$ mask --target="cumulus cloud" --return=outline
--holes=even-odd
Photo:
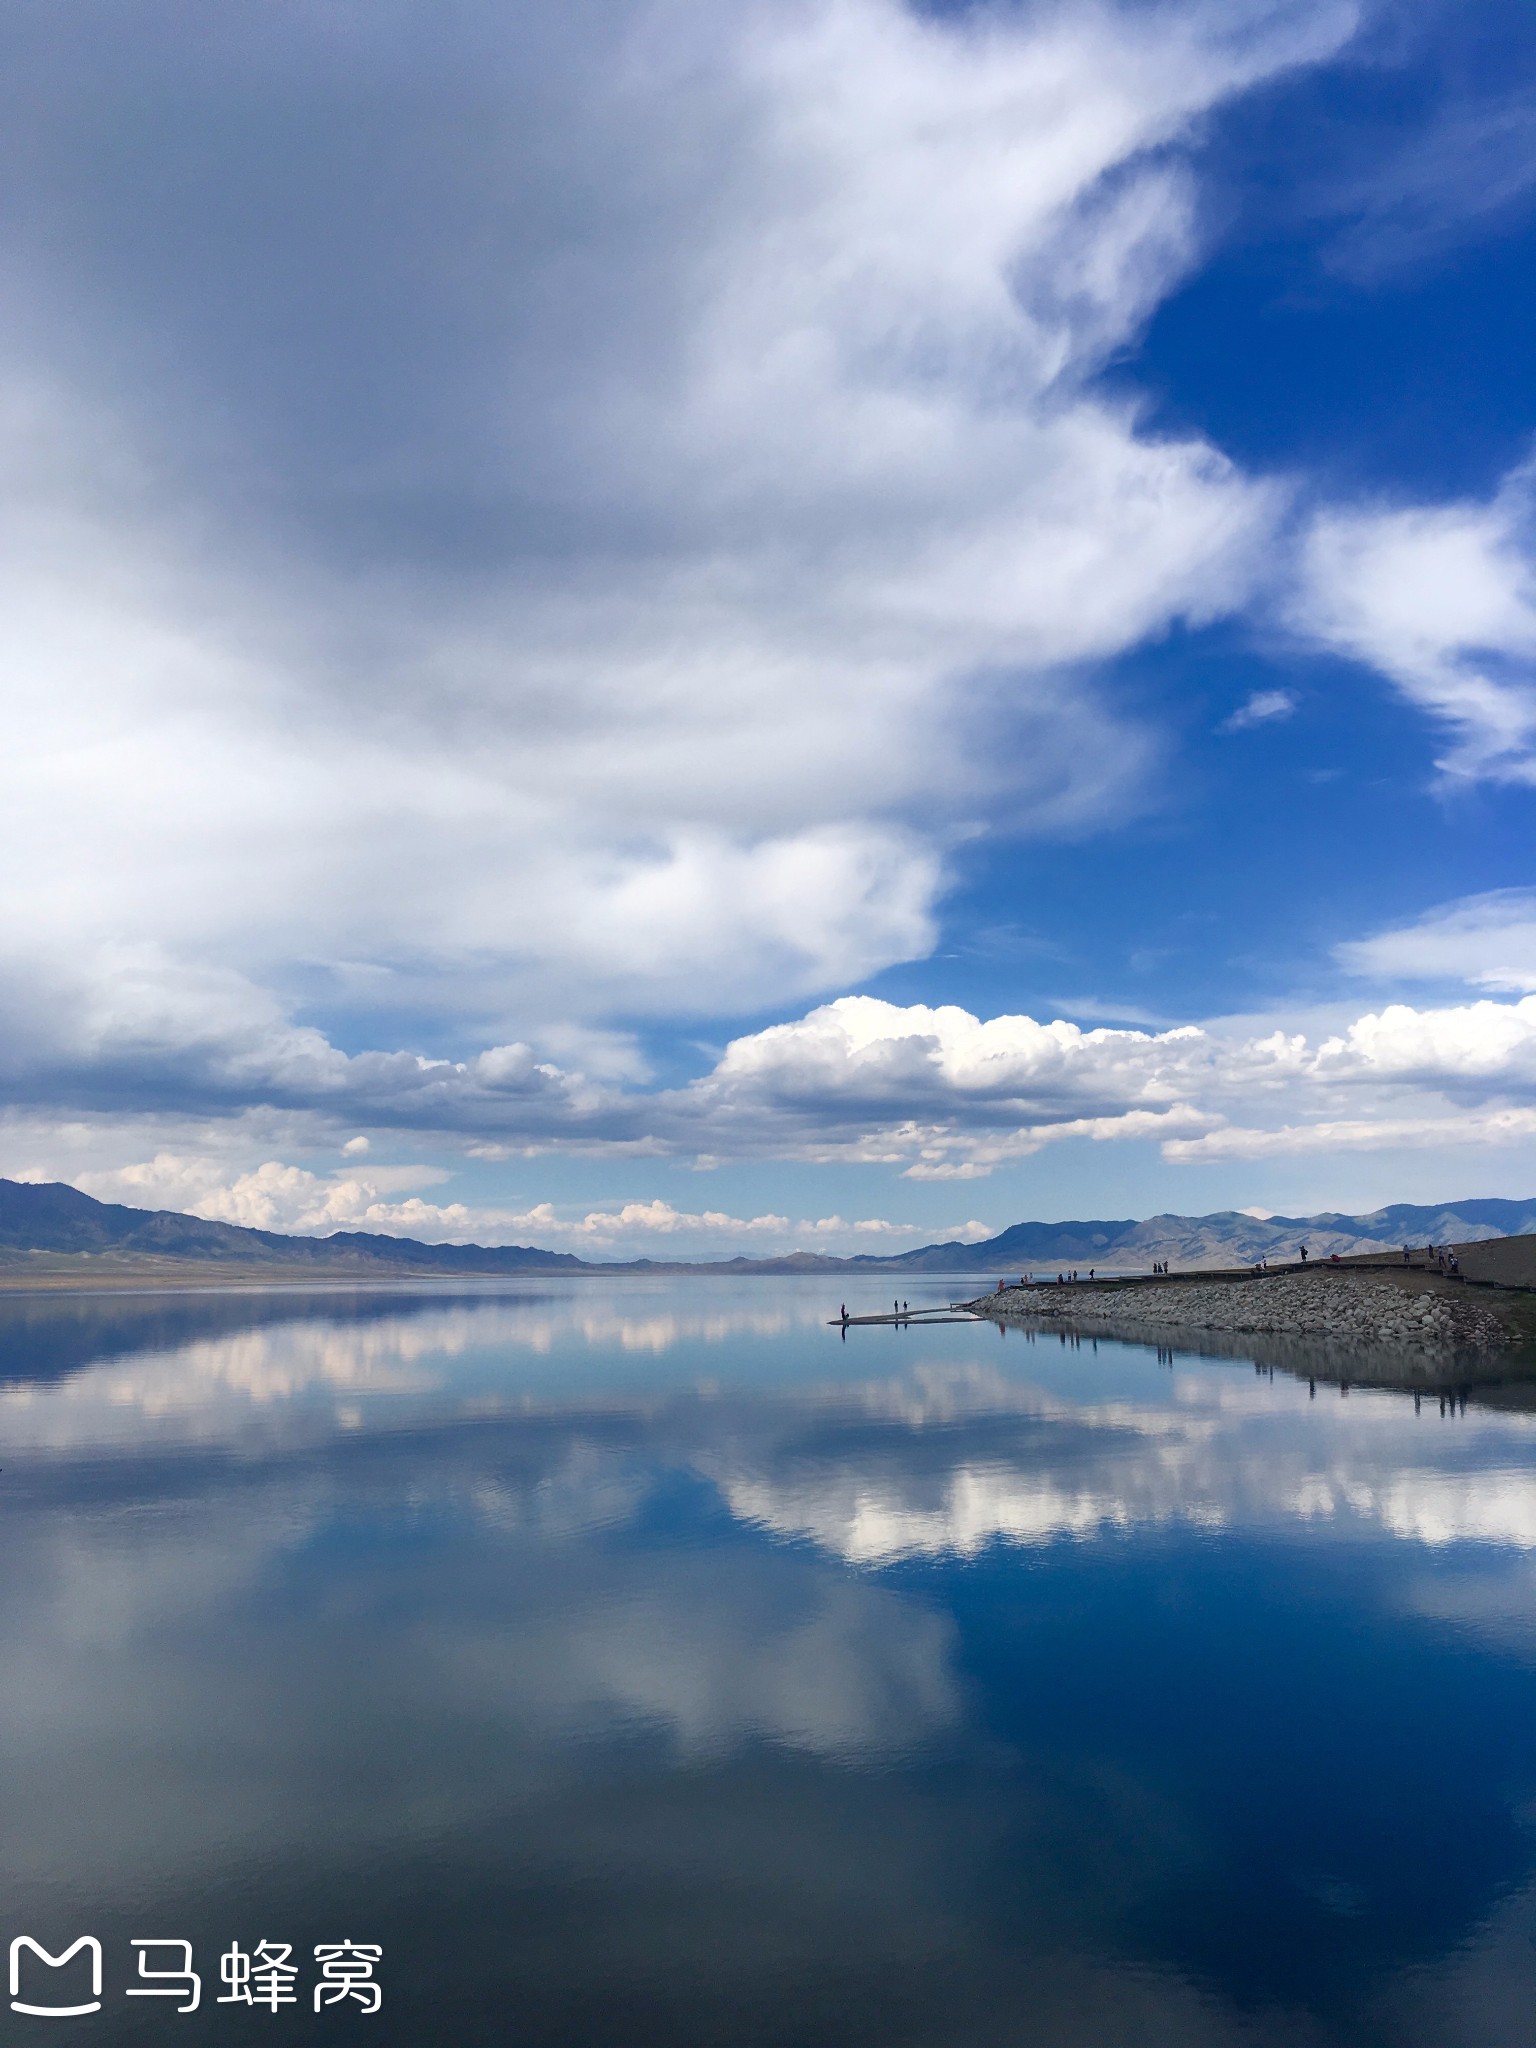
[[[192,37],[168,0],[85,0],[59,66],[50,16],[23,7],[0,26],[8,125],[27,197],[0,231],[11,313],[0,363],[0,670],[8,727],[0,775],[0,1010],[24,1097],[178,1104],[235,1097],[264,1061],[323,1091],[343,1069],[296,1014],[348,1045],[377,1041],[370,1016],[432,1047],[509,1042],[622,1014],[741,1013],[808,997],[928,950],[954,836],[997,819],[1075,827],[1134,801],[1151,742],[1082,682],[1079,666],[1243,601],[1278,503],[1199,440],[1155,440],[1083,381],[1184,272],[1196,247],[1182,146],[1210,106],[1347,38],[1354,15],[1335,3],[919,13],[890,0],[585,1],[563,10],[472,3],[432,37],[394,0],[282,17],[219,3]],[[536,1062],[518,1078],[529,1097],[558,1086]]]
[[[761,1255],[797,1249],[869,1249],[872,1240],[902,1243],[932,1234],[931,1227],[877,1217],[847,1219],[837,1214],[797,1220],[771,1212],[744,1218],[721,1210],[685,1211],[660,1198],[626,1201],[607,1208],[583,1208],[546,1201],[519,1208],[432,1202],[405,1190],[438,1186],[451,1177],[445,1169],[416,1164],[323,1174],[275,1159],[235,1174],[215,1156],[160,1151],[151,1160],[77,1172],[72,1183],[98,1199],[144,1208],[168,1208],[243,1227],[318,1235],[354,1230],[454,1242],[524,1240],[606,1256],[618,1250],[645,1250],[667,1240],[664,1255],[686,1257],[694,1244],[710,1246],[717,1257],[722,1241],[744,1239]],[[977,1240],[993,1234],[989,1224],[972,1219],[942,1229],[945,1239]]]
[[[1536,783],[1536,472],[1529,461],[1511,473],[1491,500],[1424,507],[1380,507],[1326,512],[1316,519],[1304,548],[1302,587],[1292,609],[1295,622],[1314,638],[1383,673],[1408,697],[1449,726],[1454,743],[1438,765],[1450,777]]]
[[[782,1223],[655,1203],[477,1211],[371,1158],[390,1133],[430,1133],[499,1159],[538,1153],[875,1160],[927,1181],[970,1180],[1052,1142],[1159,1142],[1173,1159],[1232,1135],[1517,1112],[1531,1084],[1530,1020],[1519,1004],[1380,1010],[1332,1028],[1123,1030],[819,996],[931,948],[952,847],[977,829],[1073,830],[1134,803],[1155,742],[1084,680],[1090,668],[1172,625],[1229,613],[1263,580],[1283,502],[1196,438],[1154,440],[1091,380],[1198,255],[1190,143],[1212,107],[1347,40],[1356,14],[1331,0],[920,11],[891,0],[580,0],[560,11],[474,0],[431,37],[398,0],[267,19],[219,0],[193,40],[169,0],[84,0],[65,67],[45,10],[14,9],[0,25],[0,76],[26,194],[0,227],[11,317],[0,351],[0,1084],[18,1116],[158,1130],[176,1119],[284,1127],[205,1180],[176,1183],[158,1138],[91,1170],[140,1172],[137,1196],[285,1226],[677,1238]],[[1310,527],[1295,619],[1313,637],[1377,668],[1454,729],[1448,773],[1536,780],[1530,467],[1484,504],[1335,510]],[[656,1087],[632,1024],[806,1011],[735,1039],[694,1083]],[[1465,963],[1494,926],[1467,906],[1359,948],[1355,965],[1441,950]],[[1515,903],[1475,984],[1495,993],[1536,987]],[[1290,714],[1289,693],[1258,691],[1227,723],[1234,731]],[[284,1162],[346,1139],[342,1173]],[[789,1223],[879,1236],[881,1218]]]
[[[798,1129],[801,1156],[881,1159],[920,1179],[975,1178],[1053,1142],[1155,1140],[1175,1163],[1307,1148],[1310,1130],[1321,1153],[1345,1144],[1392,1143],[1396,1132],[1427,1129],[1462,1143],[1502,1143],[1529,1127],[1521,1100],[1536,1100],[1536,996],[1508,1004],[1487,1000],[1429,1010],[1394,1003],[1313,1038],[1298,1030],[1245,1031],[1238,1022],[1149,1033],[1006,1016],[983,1021],[958,1008],[903,1007],[851,997],[737,1041],[685,1099],[688,1110],[734,1120],[744,1142],[756,1128],[771,1128],[785,1147]],[[1286,1122],[1287,1129],[1228,1131],[1232,1117],[1263,1105]],[[1340,1119],[1339,1106],[1353,1103],[1355,1117]]]
[[[184,1129],[179,1146],[127,1166],[84,1157],[68,1176],[92,1193],[272,1227],[403,1229],[430,1236],[530,1236],[580,1245],[730,1237],[779,1246],[908,1234],[909,1226],[875,1218],[752,1216],[677,1208],[656,1196],[578,1211],[544,1202],[516,1208],[472,1207],[405,1191],[441,1182],[444,1170],[377,1164],[354,1153],[331,1175],[274,1160],[239,1162],[280,1127],[287,1143],[308,1148],[374,1112],[380,1129],[447,1139],[467,1153],[534,1161],[545,1152],[684,1159],[698,1165],[766,1159],[887,1165],[916,1181],[971,1181],[1056,1143],[1155,1143],[1172,1163],[1400,1145],[1497,1146],[1536,1136],[1536,996],[1433,1006],[1394,1003],[1338,1022],[1223,1019],[1156,1032],[1005,1015],[983,1020],[964,1010],[846,997],[729,1042],[706,1074],[679,1087],[626,1087],[560,1071],[511,1048],[487,1063],[335,1055],[324,1090],[286,1094],[281,1118],[254,1116]],[[93,1131],[121,1159],[155,1120],[86,1119],[64,1126],[13,1114],[0,1147],[10,1173],[51,1178],[58,1156],[88,1151]],[[929,1236],[986,1234],[984,1224],[911,1226]]]

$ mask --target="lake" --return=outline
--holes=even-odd
[[[81,1936],[101,1944],[100,2011],[48,2023],[4,2010],[7,2041],[364,2039],[401,2043],[933,2048],[1529,2043],[1536,2039],[1536,1418],[1517,1389],[1448,1400],[1293,1377],[1279,1364],[966,1325],[835,1330],[827,1317],[890,1306],[892,1280],[593,1279],[433,1291],[0,1298],[0,1510],[5,1550],[0,1706],[0,1932],[60,1956]],[[57,1969],[17,1951],[21,2004],[93,2003],[89,1946]],[[973,1293],[978,1283],[909,1276],[897,1284],[914,1307]]]

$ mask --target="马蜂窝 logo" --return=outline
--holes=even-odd
[[[10,2010],[29,2017],[58,2018],[87,2016],[102,2011],[103,1944],[94,1936],[80,1936],[56,1955],[29,1935],[20,1935],[9,1944]],[[227,1989],[215,2002],[219,2005],[264,2005],[272,2012],[302,2003],[298,1982],[302,1966],[292,1960],[293,1944],[261,1940],[249,1952],[233,1941],[219,1959],[219,1977]],[[350,2005],[365,2015],[379,2012],[383,1992],[374,1972],[383,1954],[381,1944],[344,1940],[316,1945],[311,1953],[319,1971],[312,1985],[313,2010]],[[125,1997],[175,1999],[174,2012],[183,2016],[199,2010],[203,1980],[194,1966],[193,1943],[183,1938],[132,1938],[127,1946],[135,1953],[134,1981],[125,1986]],[[22,1998],[24,1967],[29,1997]],[[70,1974],[44,1979],[43,1971]],[[38,2002],[45,1992],[52,1994],[47,2002]],[[88,1981],[90,1998],[81,1997]]]
[[[23,1935],[12,1940],[9,1952],[9,1982],[12,2011],[39,2017],[74,2017],[98,2012],[101,2008],[102,1978],[102,1953],[100,1941],[91,1936],[81,1936],[59,1955],[53,1955],[31,1937]],[[23,1951],[30,1951],[40,1965],[62,1971],[84,1950],[89,1956],[91,1998],[88,2002],[36,2004],[20,1999]],[[28,1976],[37,1976],[35,1967]],[[62,1995],[69,1996],[67,1987]]]

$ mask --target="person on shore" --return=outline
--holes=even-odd
[[[1300,1245],[1300,1258],[1303,1265],[1307,1264],[1308,1258],[1308,1246],[1304,1243]]]
[[[1411,1256],[1409,1246],[1405,1244],[1402,1248],[1402,1262],[1405,1267],[1411,1265]]]

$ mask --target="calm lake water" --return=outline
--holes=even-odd
[[[0,1938],[103,1945],[101,2011],[51,2023],[0,2010],[0,2039],[217,2041],[289,2038],[459,2044],[760,2044],[791,2048],[1406,2043],[1522,2048],[1536,2040],[1536,1419],[1517,1392],[1459,1402],[1329,1385],[1235,1360],[965,1326],[835,1331],[828,1314],[890,1305],[889,1282],[587,1281],[436,1293],[0,1299]],[[315,1945],[380,1943],[378,2013],[360,1995],[314,2014]],[[291,1950],[297,2005],[222,2003],[221,1957]],[[191,1942],[201,2003],[125,1996],[135,1969],[179,1962],[131,1941]],[[60,2001],[89,1974],[89,1950],[56,1972],[22,1952],[22,2002]],[[913,1307],[976,1285],[908,1278]]]

